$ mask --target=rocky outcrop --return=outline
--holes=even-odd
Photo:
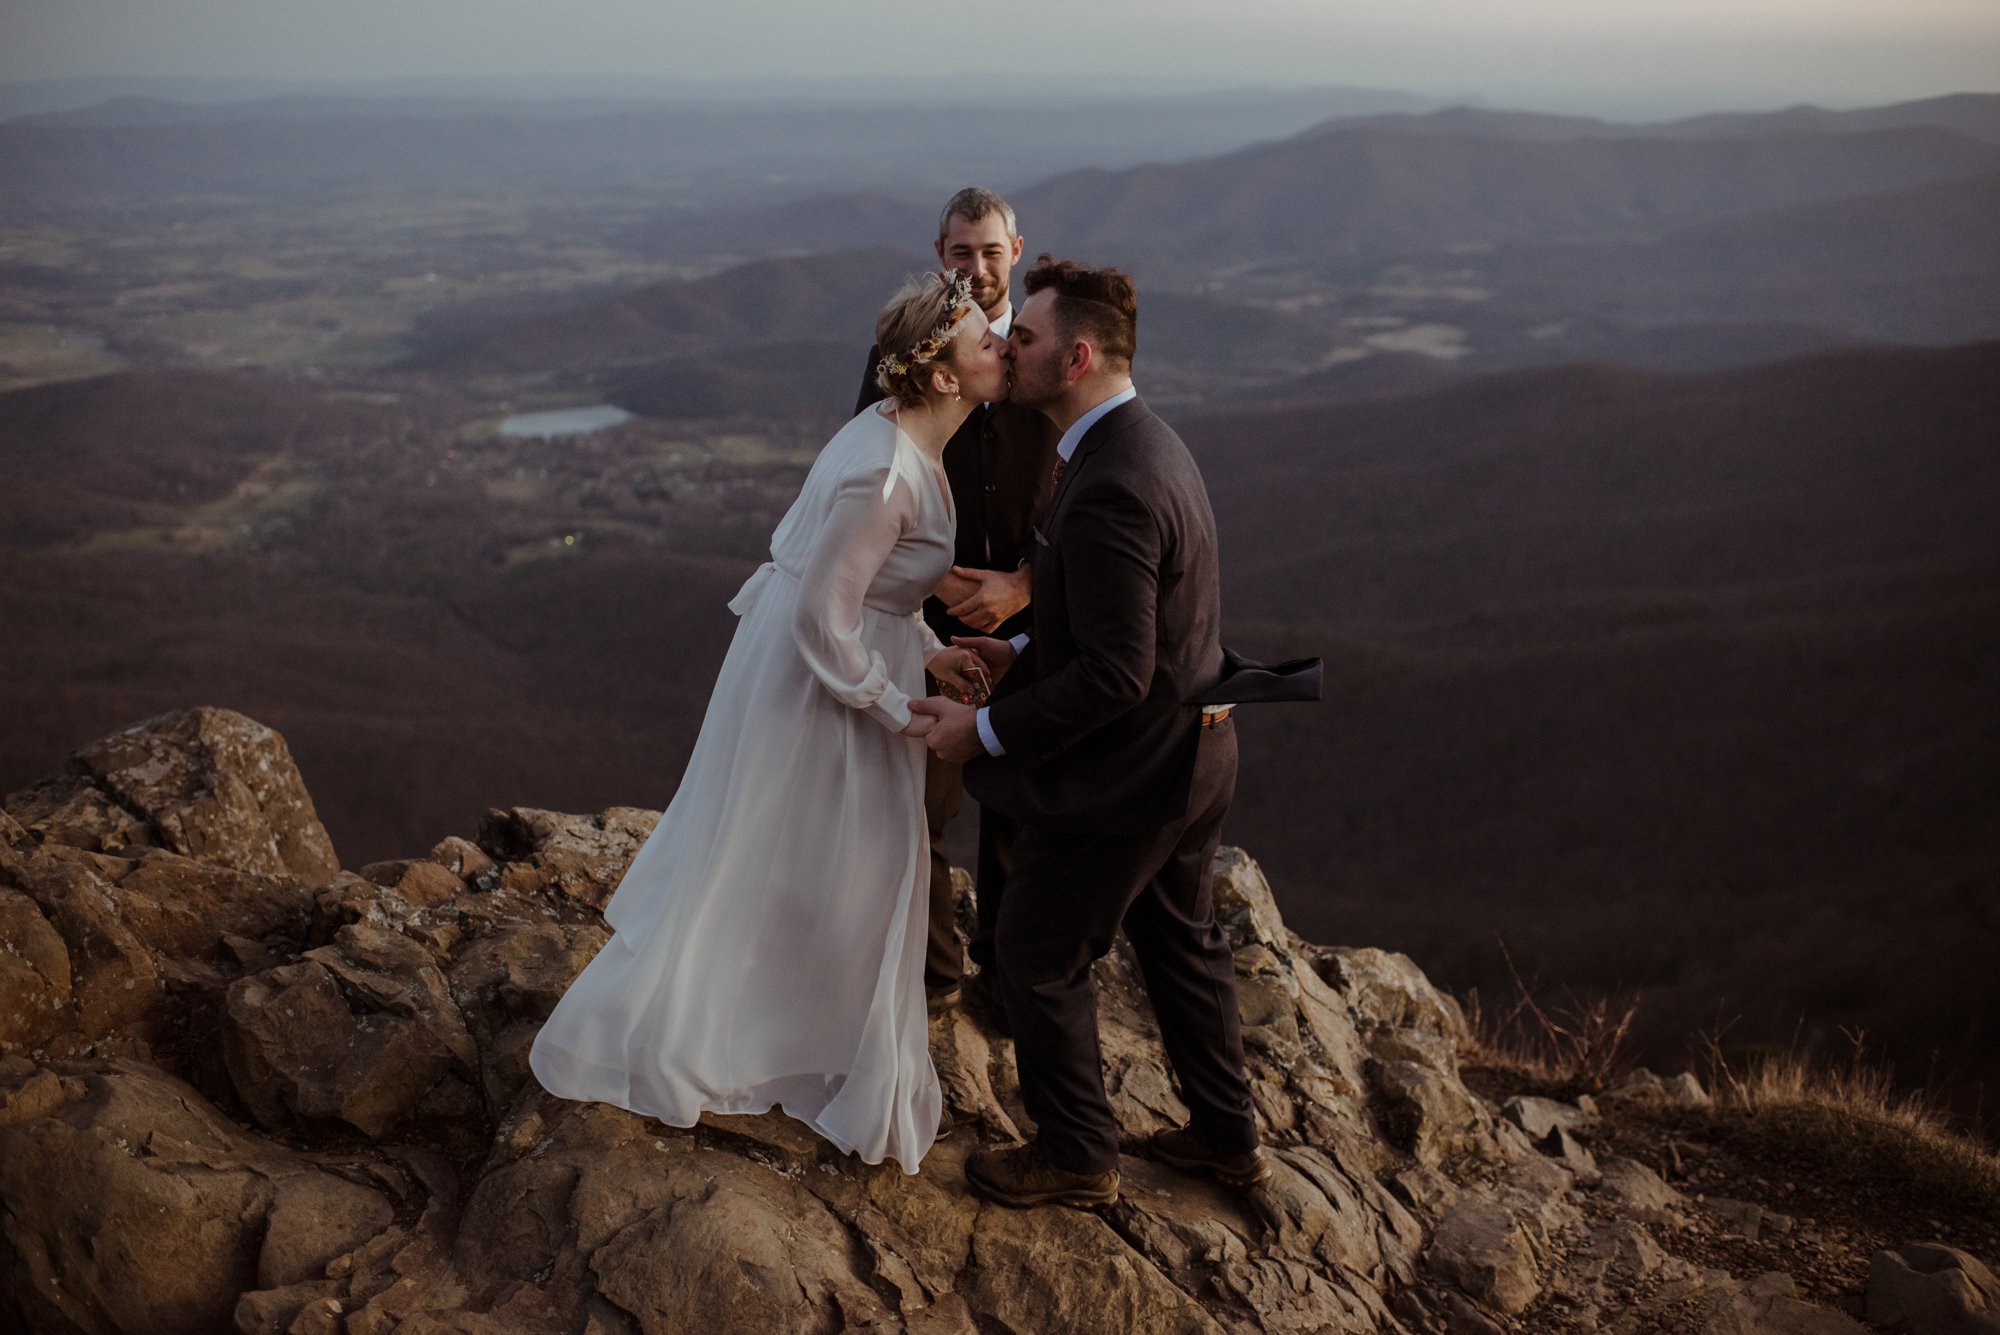
[[[1942,1245],[1921,1244],[1876,1254],[1871,1265],[1867,1290],[1867,1314],[1870,1320],[1890,1330],[1931,1335],[2000,1335],[2000,1282],[1982,1262],[1960,1250]]]
[[[6,807],[18,822],[53,842],[98,850],[151,846],[246,873],[320,878],[339,870],[335,853],[282,737],[268,727],[228,710],[203,708],[159,716],[84,747],[71,758],[70,774],[8,797]]]
[[[331,847],[282,739],[268,728],[223,710],[201,710],[154,719],[79,751],[67,778],[49,780],[6,798],[7,825],[0,840],[0,943],[0,1051],[60,1057],[114,1039],[170,1048],[207,1042],[224,989],[244,972],[292,955],[303,943],[312,918],[315,884],[337,870]]]
[[[1637,1330],[1849,1332],[1854,1323],[1802,1300],[1782,1273],[1744,1282],[1672,1254],[1692,1204],[1643,1164],[1590,1150],[1591,1109],[1540,1099],[1493,1108],[1459,1078],[1463,1017],[1409,959],[1377,950],[1320,948],[1288,932],[1256,863],[1234,849],[1220,855],[1216,901],[1235,953],[1253,1094],[1274,1167],[1269,1182],[1242,1193],[1128,1154],[1118,1204],[1099,1211],[998,1209],[967,1194],[961,1166],[973,1147],[1017,1138],[1025,1126],[1009,1042],[963,1009],[932,1021],[949,1127],[917,1175],[859,1163],[781,1115],[712,1118],[682,1130],[610,1107],[550,1099],[529,1076],[525,1054],[542,1019],[608,935],[598,912],[656,817],[629,809],[578,817],[521,809],[492,813],[475,839],[447,838],[425,856],[339,871],[279,740],[250,721],[203,710],[156,721],[85,751],[78,774],[9,798],[0,847],[0,1324],[50,1332],[433,1333],[903,1331],[932,1335],[1187,1332]],[[1129,1142],[1185,1119],[1132,959],[1122,946],[1097,966],[1107,1086]],[[1885,1304],[1916,1291],[1885,1272]]]
[[[327,1266],[392,1227],[397,1194],[407,1197],[410,1186],[391,1177],[394,1157],[303,1155],[241,1130],[190,1087],[140,1060],[84,1059],[38,1067],[19,1058],[0,1059],[0,1199],[5,1199],[9,1293],[26,1330],[211,1331],[226,1327],[243,1294],[322,1281]]]

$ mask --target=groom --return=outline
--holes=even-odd
[[[1005,1205],[1109,1203],[1117,1199],[1119,1138],[1101,1074],[1091,962],[1107,953],[1121,925],[1134,948],[1192,1123],[1153,1138],[1153,1157],[1242,1186],[1266,1177],[1243,1062],[1231,951],[1214,917],[1209,874],[1236,776],[1236,744],[1228,707],[1187,704],[1223,677],[1216,530],[1202,478],[1180,438],[1136,397],[1129,368],[1136,343],[1137,292],[1127,274],[1043,257],[1024,280],[1029,298],[1016,315],[1009,341],[1012,400],[1041,410],[1061,432],[1054,494],[1032,558],[1031,635],[968,639],[1000,684],[992,705],[978,710],[938,697],[911,705],[940,719],[926,742],[942,759],[967,761],[967,791],[1020,824],[993,943],[1026,1106],[1037,1127],[1030,1145],[972,1154],[965,1170],[975,1191]]]

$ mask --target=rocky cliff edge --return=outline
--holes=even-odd
[[[1679,1331],[1845,1335],[1861,1323],[1807,1301],[1782,1271],[1742,1280],[1675,1256],[1693,1204],[1641,1162],[1593,1152],[1589,1101],[1485,1103],[1459,1077],[1460,1010],[1402,955],[1311,945],[1286,930],[1257,864],[1233,848],[1219,857],[1217,899],[1233,944],[1256,1106],[1276,1169],[1268,1184],[1239,1193],[1128,1154],[1120,1203],[1103,1211],[999,1209],[967,1195],[961,1169],[968,1151],[1024,1131],[1009,1043],[965,1009],[934,1019],[930,1038],[950,1124],[916,1177],[854,1161],[780,1115],[709,1118],[690,1130],[542,1093],[524,1060],[539,1023],[607,935],[599,911],[657,815],[628,808],[584,816],[506,809],[419,857],[343,871],[281,737],[243,716],[207,709],[161,716],[80,750],[66,773],[8,797],[0,821],[0,1328],[48,1332],[441,1333],[890,1332],[935,1335],[1179,1332]],[[1185,1119],[1131,960],[1121,949],[1097,966],[1106,1074],[1122,1129],[1133,1142]],[[1995,1330],[2000,1290],[1972,1256],[1936,1246],[1876,1258],[1898,1301],[1943,1329]],[[1654,1098],[1699,1097],[1685,1081],[1660,1084]]]

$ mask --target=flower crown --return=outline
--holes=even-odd
[[[970,277],[953,269],[950,277],[939,276],[950,301],[945,314],[926,337],[904,352],[882,356],[877,367],[878,376],[885,379],[892,376],[909,374],[917,367],[931,361],[948,345],[972,303]]]

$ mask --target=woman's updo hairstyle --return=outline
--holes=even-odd
[[[945,276],[932,272],[910,277],[877,315],[876,344],[880,357],[876,370],[876,385],[899,405],[912,406],[921,403],[932,365],[950,364],[953,338],[963,317],[961,309],[972,305],[969,283],[956,269]]]

